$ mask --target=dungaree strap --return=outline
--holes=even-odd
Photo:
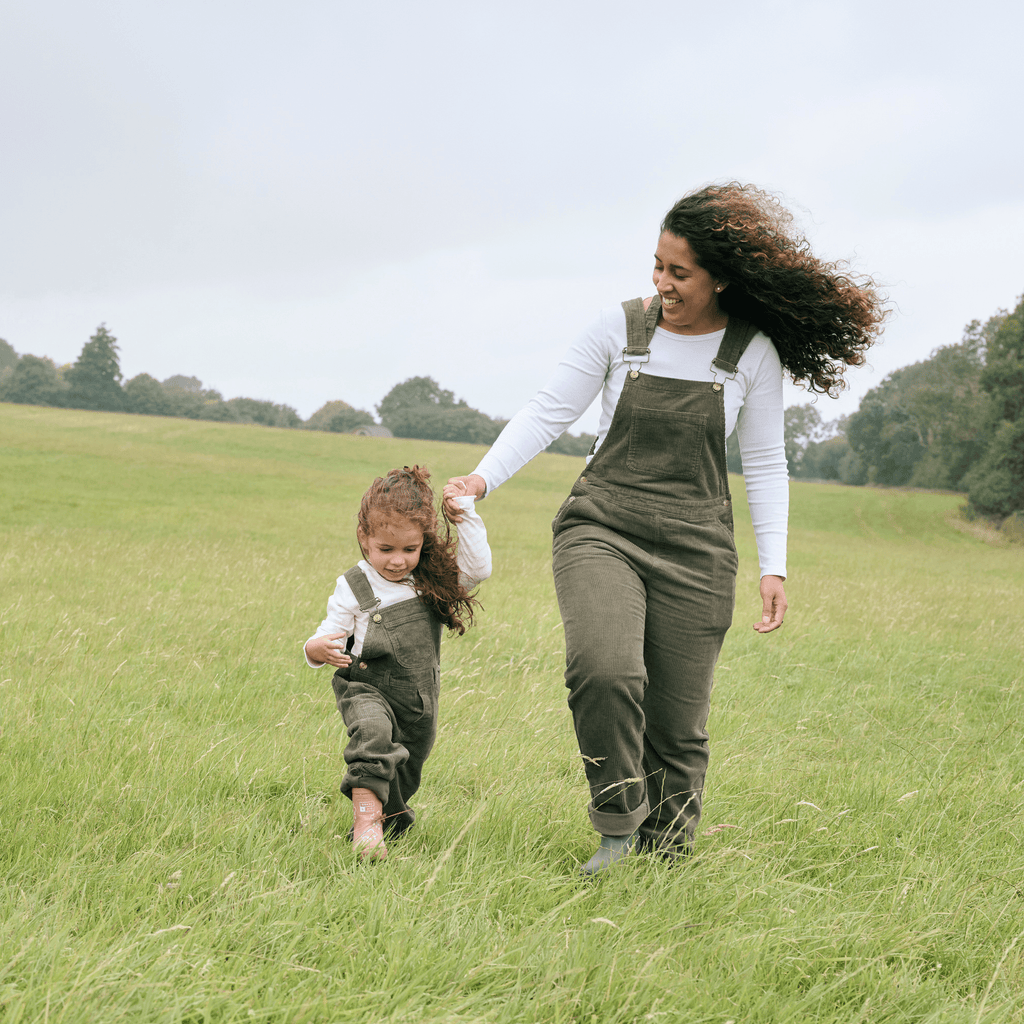
[[[712,361],[712,367],[722,371],[731,377],[738,372],[738,364],[750,341],[758,331],[757,327],[743,320],[730,316],[725,333],[717,354]]]
[[[645,362],[650,354],[650,341],[653,336],[661,310],[661,299],[656,294],[646,311],[641,298],[623,301],[622,306],[626,317],[627,345],[623,352],[626,361],[633,359]],[[737,373],[739,362],[749,343],[758,330],[756,326],[735,317],[730,317],[725,333],[717,354],[712,361],[712,366],[732,377]]]
[[[650,342],[657,324],[661,309],[661,299],[656,294],[647,310],[644,309],[642,297],[621,302],[626,317],[627,339],[627,346],[623,351],[624,357],[645,361],[650,355]]]
[[[347,581],[354,595],[359,602],[360,610],[366,612],[374,610],[379,604],[379,600],[374,594],[364,573],[358,566],[354,566],[345,573],[343,578]]]

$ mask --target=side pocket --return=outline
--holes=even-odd
[[[574,496],[570,495],[563,502],[551,523],[552,532],[557,533],[560,524],[568,510],[574,502]]]

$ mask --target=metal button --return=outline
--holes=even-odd
[[[359,667],[362,671],[363,670],[367,669],[367,663],[363,662],[359,662]]]
[[[629,373],[629,377],[634,380],[638,379],[639,371],[635,370],[631,370]]]
[[[571,495],[570,495],[568,499],[569,502],[571,502],[575,500],[575,496]]]
[[[580,480],[582,482],[586,482],[586,477],[585,475],[581,475]]]
[[[382,616],[378,613],[373,616],[373,620],[376,624],[377,623],[381,622],[382,618]]]
[[[721,391],[723,386],[720,382],[716,382],[712,384],[714,392],[718,392]]]

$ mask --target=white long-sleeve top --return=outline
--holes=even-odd
[[[475,508],[475,499],[471,496],[456,499],[464,515],[458,527],[457,563],[460,571],[460,580],[468,591],[491,575],[491,555],[484,523]],[[307,664],[313,668],[323,667],[322,663],[312,661],[305,653],[305,644],[316,637],[341,633],[345,635],[339,642],[343,644],[348,636],[354,637],[351,655],[354,659],[361,653],[370,616],[369,612],[360,610],[359,603],[343,574],[337,580],[335,591],[328,602],[327,614],[317,630],[302,646]],[[380,599],[380,607],[384,608],[409,599],[415,594],[412,574],[399,581],[390,581],[381,576],[364,558],[357,563],[366,576],[374,595]]]
[[[734,380],[711,367],[724,335],[725,330],[703,335],[680,335],[657,327],[650,345],[650,359],[641,371],[669,378],[702,381],[724,380],[724,398],[727,436],[736,428],[743,465],[746,490],[758,548],[761,575],[786,576],[786,549],[789,497],[784,438],[782,370],[777,351],[767,335],[756,333],[741,357]],[[600,393],[601,405],[597,447],[605,440],[628,370],[622,354],[627,342],[625,313],[621,307],[603,310],[596,321],[573,344],[546,386],[510,421],[474,471],[486,481],[488,493],[503,483],[574,423]]]

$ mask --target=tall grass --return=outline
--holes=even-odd
[[[438,482],[474,467],[480,448],[0,405],[0,835],[0,1021],[313,1022],[953,1021],[992,1024],[1024,1017],[1024,854],[1021,841],[1024,551],[992,548],[946,525],[956,497],[794,484],[789,617],[780,633],[758,636],[754,540],[739,507],[740,600],[717,676],[711,723],[713,754],[698,856],[676,869],[639,856],[592,885],[576,880],[573,867],[592,850],[584,781],[564,701],[561,630],[550,577],[548,523],[581,463],[543,455],[482,505],[496,560],[477,629],[444,643],[440,736],[417,798],[418,824],[381,866],[358,866],[345,839],[351,810],[338,793],[344,737],[326,672],[306,669],[299,647],[320,620],[335,577],[355,561],[354,509],[368,481],[396,464],[427,463]]]

